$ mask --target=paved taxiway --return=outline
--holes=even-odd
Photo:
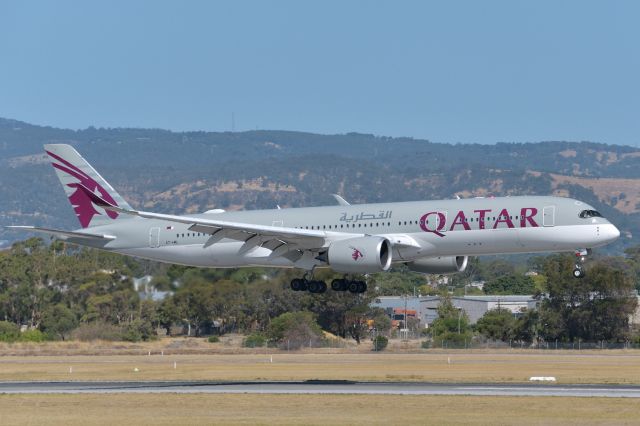
[[[309,381],[303,382],[203,382],[195,381],[173,382],[132,382],[0,382],[0,394],[72,394],[95,393],[228,393],[277,394],[385,394],[408,395],[465,395],[488,396],[554,396],[577,397],[621,397],[640,398],[640,386],[636,385],[521,384],[457,384],[394,382]]]

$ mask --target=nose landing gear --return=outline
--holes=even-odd
[[[573,276],[576,278],[583,278],[586,274],[584,270],[584,263],[586,259],[586,256],[590,254],[591,250],[589,249],[580,249],[575,251],[576,260],[575,267],[573,271]]]

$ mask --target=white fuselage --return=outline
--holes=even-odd
[[[215,213],[194,216],[246,223],[323,231],[330,241],[372,235],[387,238],[393,244],[393,262],[408,262],[423,258],[442,256],[470,256],[515,253],[576,251],[576,249],[598,247],[609,243],[620,237],[617,228],[602,217],[580,218],[580,212],[594,209],[578,200],[556,197],[499,197],[453,200],[373,204]],[[258,245],[247,251],[243,251],[244,242],[236,239],[223,239],[207,246],[210,235],[190,230],[188,225],[159,220],[135,218],[131,220],[118,221],[92,230],[115,235],[119,237],[100,248],[140,257],[166,262],[205,267],[231,267],[254,266],[297,267],[308,269],[317,266],[327,266],[326,262],[316,259],[318,252],[305,252],[302,258],[293,261],[285,257],[271,256],[272,250]]]

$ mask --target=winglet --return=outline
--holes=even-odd
[[[350,203],[345,200],[344,198],[337,194],[332,194],[332,195],[335,199],[339,205],[344,206],[350,206]]]

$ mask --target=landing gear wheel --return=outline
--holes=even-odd
[[[331,289],[334,291],[344,291],[343,289],[345,286],[344,279],[333,279],[331,283]]]
[[[581,268],[575,268],[573,271],[573,276],[576,278],[583,278],[585,275],[585,271]]]
[[[350,281],[348,285],[348,290],[349,292],[354,294],[359,293],[360,286],[358,281]]]
[[[323,281],[318,281],[314,280],[308,282],[308,291],[312,293],[322,293],[326,292],[327,286],[325,282]]]
[[[366,283],[362,281],[359,281],[357,282],[358,286],[358,293],[362,293],[366,292],[367,288],[367,284]]]
[[[297,278],[292,280],[291,279],[290,286],[293,291],[299,291],[303,290],[304,280]]]

